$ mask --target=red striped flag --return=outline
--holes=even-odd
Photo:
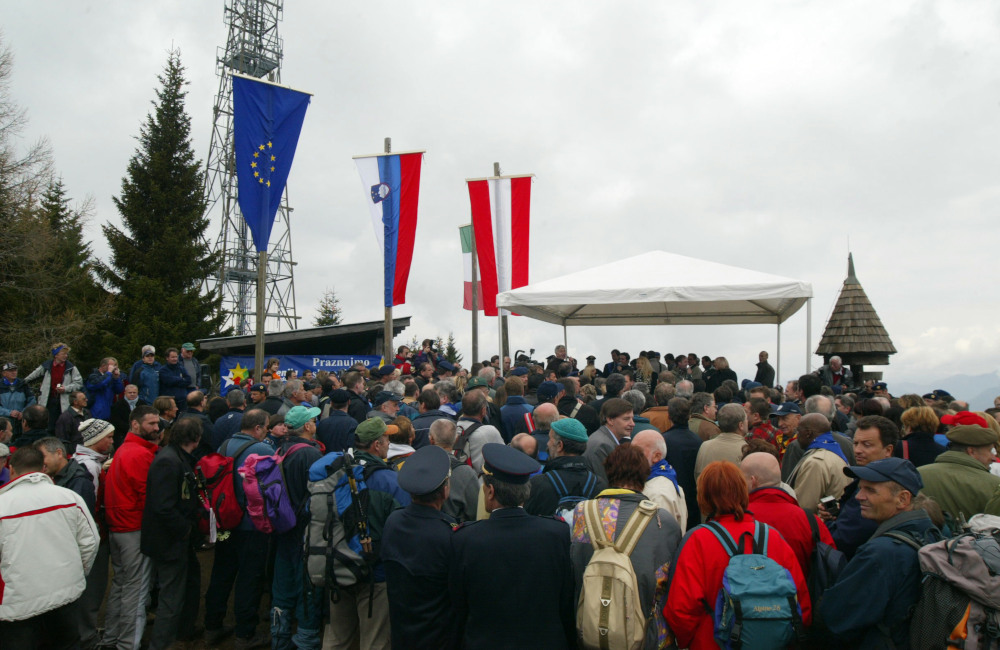
[[[484,313],[488,316],[498,316],[496,297],[498,293],[527,285],[529,274],[530,206],[532,176],[525,175],[467,181],[469,190],[482,290],[481,297]]]

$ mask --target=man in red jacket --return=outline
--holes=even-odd
[[[766,452],[756,452],[746,456],[741,463],[741,468],[748,482],[749,490],[749,510],[753,513],[754,519],[766,523],[779,531],[793,551],[802,569],[803,575],[808,577],[809,563],[814,547],[812,528],[807,517],[814,518],[822,542],[835,546],[832,536],[823,522],[800,507],[795,497],[783,488],[781,483],[780,468],[774,455]]]
[[[130,429],[122,445],[116,452],[107,475],[105,490],[105,513],[111,540],[111,560],[114,571],[111,590],[107,603],[104,645],[115,645],[120,650],[138,649],[143,635],[146,620],[145,597],[149,590],[151,562],[140,550],[141,525],[146,495],[147,476],[160,440],[158,411],[150,406],[135,406],[130,415]]]

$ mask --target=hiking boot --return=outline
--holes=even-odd
[[[231,634],[233,633],[235,627],[229,626],[225,626],[215,629],[205,629],[204,636],[205,644],[210,647],[218,645]]]
[[[248,650],[256,648],[261,648],[270,647],[271,643],[271,639],[270,634],[266,631],[259,631],[251,637],[244,638],[238,636],[234,640],[234,650]]]

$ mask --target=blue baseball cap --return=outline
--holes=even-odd
[[[843,469],[844,473],[849,477],[874,482],[896,482],[913,495],[917,495],[923,487],[922,478],[913,464],[908,460],[895,457],[891,457],[871,462],[865,466],[850,466]]]

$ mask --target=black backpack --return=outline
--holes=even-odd
[[[820,611],[820,605],[826,590],[834,584],[848,562],[844,553],[821,540],[817,521],[814,515],[803,509],[812,530],[814,548],[810,557],[806,582],[812,605],[812,624],[808,632],[809,647],[829,647],[830,639],[829,631],[822,618]]]

